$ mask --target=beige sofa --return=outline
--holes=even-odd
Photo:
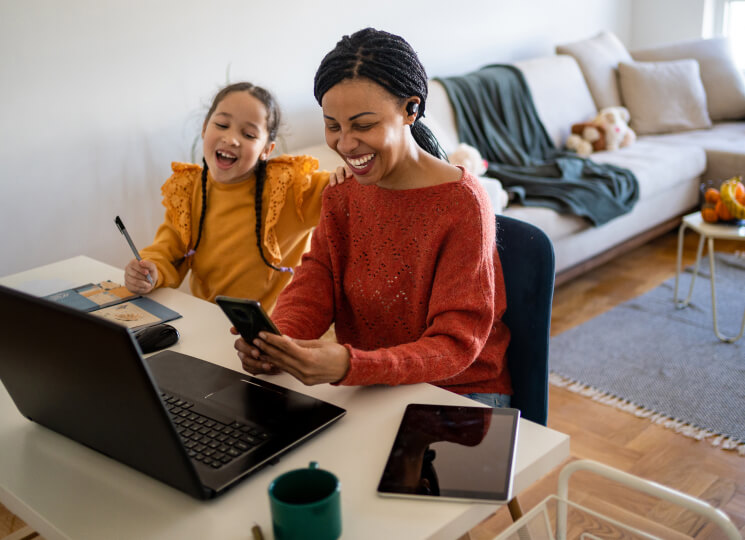
[[[721,53],[723,42],[716,40],[699,40],[631,54],[628,58],[619,58],[633,65],[636,58],[647,62],[701,57],[702,75],[714,72],[707,86],[717,99],[722,85],[730,84],[727,95],[714,102],[711,117],[715,119],[711,127],[654,134],[640,134],[634,145],[614,151],[594,153],[590,159],[630,169],[638,178],[640,197],[632,211],[597,228],[582,219],[571,215],[561,215],[550,209],[509,205],[503,213],[535,224],[547,233],[554,243],[558,283],[566,280],[678,225],[680,217],[698,207],[701,180],[724,179],[736,175],[745,175],[745,86],[739,73],[730,74],[729,79],[712,67],[716,54]],[[592,119],[603,106],[626,105],[617,72],[618,60],[606,58],[598,63],[584,62],[581,54],[559,54],[516,62],[526,79],[539,115],[548,133],[557,147],[563,147],[572,124]],[[457,132],[452,109],[443,87],[435,81],[431,81],[427,104],[428,122],[447,152],[457,144]],[[556,50],[570,53],[576,50],[601,56],[613,45],[621,45],[613,36],[605,33],[584,42],[561,47]],[[598,83],[590,91],[593,75],[608,82],[611,89],[618,84],[615,95]],[[663,102],[671,98],[666,89],[661,89]],[[740,121],[723,120],[729,116],[739,117]],[[732,101],[728,107],[721,107],[724,99]]]
[[[679,128],[670,128],[669,118],[661,117],[664,133],[641,133],[634,145],[614,151],[594,153],[590,159],[630,169],[638,179],[640,196],[632,211],[598,227],[591,226],[585,219],[544,208],[509,205],[502,213],[534,224],[546,232],[553,242],[556,255],[557,282],[564,281],[676,226],[681,217],[698,206],[701,180],[726,178],[736,175],[745,175],[745,83],[738,72],[729,73],[729,80],[711,63],[732,62],[729,57],[721,58],[723,49],[720,41],[700,40],[641,52],[638,60],[657,62],[700,56],[702,83],[715,102],[701,106],[711,108],[713,123],[702,129],[693,129],[683,121]],[[604,33],[585,41],[558,47],[559,54],[516,62],[526,79],[539,115],[549,135],[557,147],[563,147],[572,124],[593,118],[601,107],[613,105],[631,105],[624,102],[623,87],[630,99],[634,92],[628,81],[619,80],[619,63],[623,62],[633,68],[637,66],[632,57],[612,34]],[[442,85],[433,80],[429,86],[425,120],[449,154],[458,144],[457,131],[452,108]],[[319,157],[322,167],[333,167],[340,161],[333,152],[321,146],[307,149]],[[495,206],[499,205],[499,184],[483,180]],[[669,88],[660,88],[662,103],[675,102]],[[654,131],[654,122],[638,124],[646,131]],[[645,64],[639,67],[648,68],[665,67],[669,64]],[[722,84],[729,85],[725,97],[719,95]],[[672,114],[673,124],[686,114]],[[667,84],[680,87],[674,76]],[[642,96],[655,94],[647,88]]]

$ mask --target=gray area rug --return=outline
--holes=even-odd
[[[676,309],[673,302],[674,278],[646,293],[551,339],[550,356],[551,383],[648,418],[691,437],[710,440],[713,444],[745,454],[745,336],[733,344],[721,342],[713,333],[708,258],[704,257],[695,283],[691,304],[685,309]],[[745,308],[745,257],[717,252],[715,274],[719,330],[729,337],[739,333]],[[687,297],[692,272],[690,267],[680,277],[679,298]]]

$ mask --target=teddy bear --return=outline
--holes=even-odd
[[[571,129],[571,133],[566,142],[567,149],[572,150],[584,157],[588,156],[593,152],[604,150],[614,150],[631,145],[636,139],[636,134],[628,125],[630,118],[629,111],[624,107],[616,106],[601,109],[595,117],[588,122],[574,124]]]
[[[572,125],[571,129],[571,133],[566,142],[566,148],[575,152],[582,157],[587,157],[593,152],[603,151],[606,147],[605,130],[603,127],[592,122],[585,122]]]
[[[604,128],[605,132],[605,144],[606,150],[616,150],[630,145],[634,143],[636,139],[636,133],[629,127],[630,116],[629,112],[625,107],[619,106],[602,108],[596,117],[593,121],[593,123]]]
[[[465,143],[460,143],[453,151],[448,154],[448,160],[451,164],[460,165],[477,177],[483,175],[486,171],[489,163],[482,157],[477,149]]]
[[[494,213],[501,213],[508,203],[509,198],[507,193],[503,188],[501,183],[498,179],[482,176],[486,171],[488,167],[488,162],[482,157],[477,149],[465,143],[460,143],[448,156],[449,162],[454,165],[460,165],[475,176],[480,182],[487,192],[492,203]]]

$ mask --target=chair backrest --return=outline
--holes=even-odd
[[[496,219],[498,248],[506,287],[507,308],[503,320],[511,332],[510,344],[507,350],[507,360],[513,387],[511,406],[520,410],[522,417],[546,426],[548,410],[548,361],[551,311],[554,287],[555,265],[553,245],[545,233],[534,225],[507,216],[497,215]]]

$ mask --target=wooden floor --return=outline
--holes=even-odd
[[[692,440],[632,415],[558,388],[549,387],[549,427],[571,435],[571,459],[589,458],[671,487],[707,501],[726,512],[745,536],[745,457],[713,447],[709,442]],[[670,233],[658,239],[558,287],[555,292],[552,319],[552,335],[556,335],[654,287],[675,273],[676,233]],[[650,527],[668,526],[697,538],[719,538],[711,528],[690,514],[665,505],[647,496],[634,494],[584,473],[576,473],[570,486],[570,498],[627,522],[637,515]],[[556,494],[558,469],[519,496],[519,502],[526,512],[550,494]],[[475,540],[491,539],[510,524],[506,507],[475,528],[462,539]],[[0,504],[0,538],[22,527],[23,523]],[[686,264],[692,263],[697,238],[691,233],[686,238]],[[744,244],[717,242],[717,250],[730,251],[743,248]],[[669,529],[660,537],[674,539],[677,535]]]
[[[696,441],[644,420],[560,388],[550,386],[548,427],[571,435],[571,459],[592,459],[649,480],[657,482],[704,500],[725,512],[745,537],[745,457],[714,447],[707,441]],[[647,291],[674,275],[677,249],[677,233],[672,232],[576,279],[557,287],[553,306],[551,334],[555,335],[584,322],[619,304]],[[640,515],[638,525],[658,531],[661,538],[676,538],[676,531],[697,538],[721,538],[717,530],[688,512],[683,512],[648,496],[620,488],[583,471],[574,475],[570,485],[570,499],[606,514],[620,517],[622,522],[629,522]],[[489,540],[512,523],[509,514],[504,507],[460,540]],[[556,494],[558,474],[557,470],[519,496],[524,513],[551,494]],[[697,235],[691,233],[686,236],[684,264],[691,264],[695,258]],[[745,250],[744,243],[716,241],[717,251]]]

